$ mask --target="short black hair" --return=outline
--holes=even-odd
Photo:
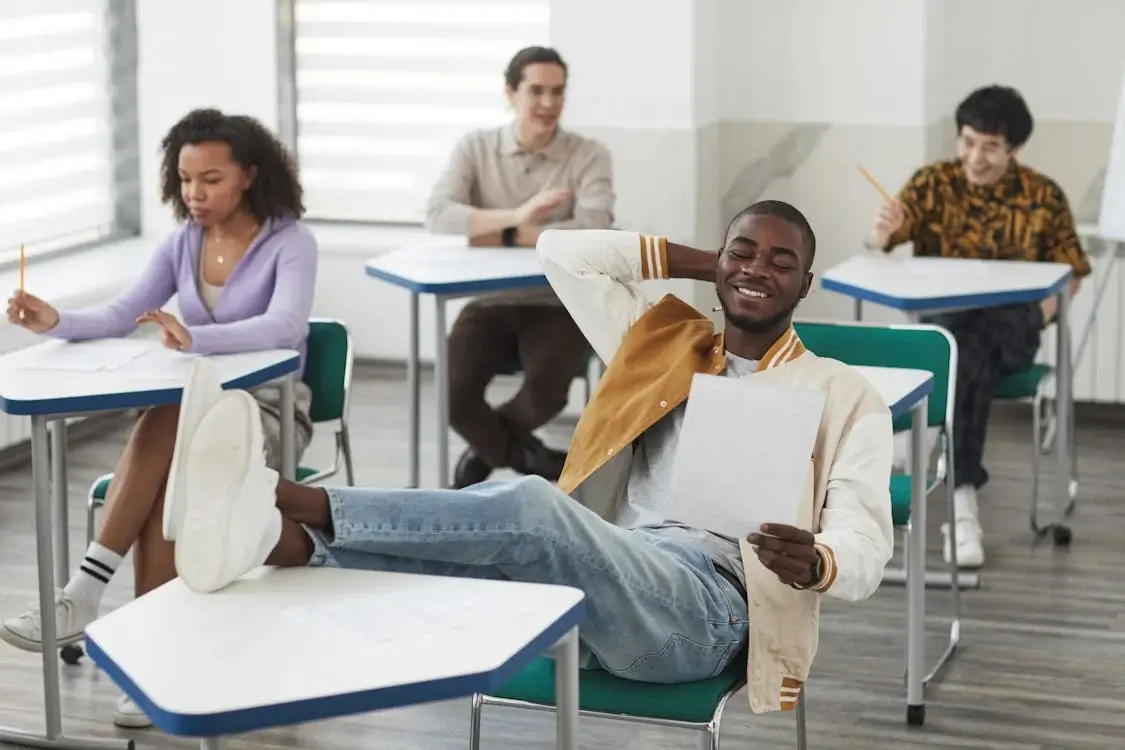
[[[798,229],[805,244],[808,255],[806,271],[811,270],[815,256],[816,246],[815,234],[810,224],[806,218],[800,211],[790,204],[779,200],[763,200],[755,203],[736,214],[728,225],[724,237],[724,244],[729,235],[731,230],[736,223],[746,216],[771,216],[786,222]]]
[[[1034,123],[1029,107],[1020,92],[1011,86],[991,85],[974,90],[958,106],[954,115],[958,135],[965,126],[985,135],[999,135],[1004,137],[1010,149],[1015,149],[1024,145],[1032,134]]]
[[[256,119],[243,115],[228,115],[216,109],[193,109],[171,128],[162,141],[162,202],[170,204],[177,219],[183,221],[191,215],[182,197],[179,170],[179,153],[184,146],[210,142],[223,142],[229,146],[232,159],[245,169],[256,168],[255,178],[244,196],[246,207],[259,222],[290,216],[298,218],[304,214],[303,195],[295,164],[287,149],[271,132]]]
[[[517,89],[522,81],[524,72],[528,66],[536,64],[552,64],[560,66],[564,73],[564,77],[568,76],[568,67],[562,57],[555,49],[541,46],[531,46],[522,49],[515,54],[508,64],[505,73],[505,82],[513,91]]]

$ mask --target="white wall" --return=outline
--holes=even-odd
[[[925,0],[849,0],[840,3],[817,0],[723,0],[720,45],[722,65],[720,80],[722,118],[726,120],[799,122],[826,122],[850,124],[918,125],[923,119],[923,59],[919,52],[924,44]]]

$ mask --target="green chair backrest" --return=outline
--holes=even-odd
[[[306,365],[302,380],[310,387],[312,395],[310,416],[314,424],[341,419],[345,412],[353,358],[350,335],[345,325],[341,321],[325,319],[310,319]]]
[[[942,328],[928,325],[883,325],[867,323],[827,322],[795,322],[794,326],[805,347],[817,355],[838,360],[848,365],[896,367],[931,371],[934,376],[934,386],[928,402],[928,427],[939,427],[951,422],[950,412],[956,373],[957,346],[952,336]],[[894,421],[895,432],[910,428],[910,414],[905,414]]]

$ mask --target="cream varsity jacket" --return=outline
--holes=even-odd
[[[820,597],[826,595],[849,601],[865,600],[877,589],[894,548],[889,491],[893,442],[890,412],[864,377],[844,364],[807,353],[792,328],[765,354],[755,376],[796,387],[824,389],[828,394],[808,475],[808,496],[800,515],[802,525],[814,532],[823,563],[821,580],[809,590],[797,590],[784,584],[760,563],[745,539],[741,548],[748,589],[749,634],[747,676],[750,707],[755,712],[792,709],[807,677],[817,646]],[[536,249],[549,282],[608,369],[577,425],[559,488],[609,521],[616,521],[623,506],[634,441],[665,414],[686,400],[694,373],[721,373],[725,367],[724,339],[707,318],[671,294],[652,305],[639,287],[641,281],[668,278],[665,238],[612,230],[549,231],[541,235]],[[716,471],[733,469],[717,464]]]

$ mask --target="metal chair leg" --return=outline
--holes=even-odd
[[[805,691],[803,688],[798,696],[796,708],[796,722],[797,750],[807,750],[806,716],[805,695]]]
[[[345,424],[337,434],[337,440],[339,449],[342,454],[344,463],[346,480],[349,487],[355,487],[355,479],[351,448],[350,443],[350,435],[347,427]]]
[[[1042,392],[1038,390],[1032,402],[1032,486],[1030,516],[1031,530],[1035,533],[1040,533],[1038,522],[1038,508],[1040,492],[1040,477],[1041,459],[1044,448],[1043,421],[1042,417],[1043,401]]]
[[[474,694],[472,697],[470,722],[469,745],[469,750],[479,750],[480,746],[481,724],[483,701],[481,694]]]

